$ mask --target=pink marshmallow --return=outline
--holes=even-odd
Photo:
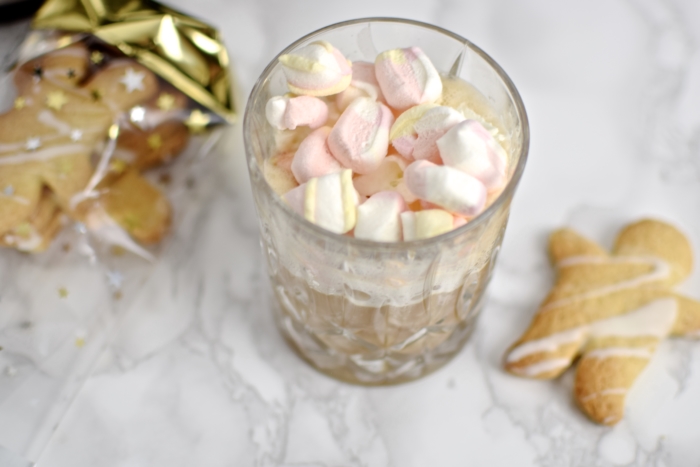
[[[312,178],[317,177],[340,171],[344,168],[333,156],[328,148],[327,139],[331,131],[331,127],[321,127],[310,133],[301,143],[295,154],[291,164],[291,170],[299,184],[304,183]]]
[[[334,47],[326,41],[315,41],[288,54],[280,56],[279,60],[291,91],[296,94],[312,96],[327,96],[343,91],[349,86],[352,75],[351,63]]]
[[[328,145],[333,156],[345,166],[360,174],[366,174],[377,169],[388,152],[388,146],[389,130],[394,120],[393,115],[388,107],[370,98],[358,98],[342,113],[332,130],[328,138]]]
[[[384,99],[380,87],[375,75],[375,67],[373,63],[365,62],[352,62],[352,79],[349,87],[336,95],[336,105],[341,112],[353,101],[360,97],[368,97],[384,103]]]
[[[419,104],[435,102],[442,94],[442,82],[438,72],[428,57],[417,47],[408,47],[410,48],[388,50],[378,55],[375,61],[376,76],[383,94],[390,106],[398,110],[404,110]]]
[[[266,116],[269,123],[274,127],[280,130],[293,130],[300,126],[308,126],[312,129],[318,128],[324,125],[328,119],[329,112],[327,104],[319,98],[308,96],[288,97],[290,96],[275,96],[268,101],[266,107]]]
[[[358,238],[383,242],[395,242],[401,240],[401,225],[400,214],[408,210],[408,208],[403,198],[399,193],[392,191],[383,191],[375,194],[357,208],[357,220],[354,232],[354,236]]]
[[[450,167],[437,165],[427,161],[423,160],[414,162],[407,167],[404,173],[404,180],[409,191],[419,198],[439,206],[452,213],[467,217],[473,217],[479,214],[485,207],[487,193],[483,184],[477,179],[465,173]]]
[[[480,180],[489,191],[494,191],[502,187],[506,183],[507,154],[500,144],[495,140],[491,134],[482,124],[475,120],[466,120],[453,127],[440,138],[437,142],[440,155],[445,165],[455,168]]]

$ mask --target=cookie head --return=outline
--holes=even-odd
[[[55,50],[28,61],[21,65],[15,74],[14,80],[19,94],[23,94],[26,88],[39,84],[44,80],[69,87],[76,86],[86,78],[89,68],[88,61],[89,51],[83,43],[77,43]]]

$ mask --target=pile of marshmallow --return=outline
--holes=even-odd
[[[296,148],[289,167],[298,186],[284,193],[283,197],[290,207],[310,221],[332,232],[380,242],[392,242],[433,237],[465,224],[484,210],[489,199],[502,190],[507,180],[507,153],[494,137],[497,131],[451,107],[437,104],[443,92],[443,81],[429,58],[417,47],[389,50],[379,54],[374,63],[349,61],[327,41],[317,41],[279,58],[291,94],[272,97],[266,105],[266,116],[269,123],[279,130],[293,130],[306,126],[311,130]],[[341,114],[330,127],[333,112]]]

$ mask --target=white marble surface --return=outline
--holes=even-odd
[[[552,273],[545,256],[545,237],[551,229],[568,223],[608,245],[614,232],[628,220],[653,214],[682,226],[700,251],[700,3],[695,0],[598,0],[587,2],[500,0],[354,0],[350,2],[304,1],[180,0],[170,3],[204,17],[221,28],[237,68],[242,94],[247,94],[268,60],[289,42],[314,29],[344,19],[366,16],[402,16],[439,24],[469,38],[493,56],[511,76],[521,92],[530,117],[532,138],[530,161],[512,209],[511,220],[486,307],[473,339],[447,367],[417,382],[394,387],[366,388],[339,383],[317,373],[291,353],[274,329],[265,295],[265,278],[239,132],[232,131],[218,150],[222,169],[212,182],[217,190],[199,218],[193,244],[162,261],[133,303],[113,344],[103,355],[42,455],[40,467],[273,466],[277,467],[560,466],[700,466],[700,342],[677,340],[665,342],[629,398],[626,419],[614,428],[595,427],[571,403],[572,372],[555,381],[528,381],[505,374],[499,364],[505,348],[520,334],[551,284]],[[696,271],[684,288],[692,295],[700,297],[700,272]]]

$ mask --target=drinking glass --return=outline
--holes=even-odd
[[[276,130],[265,120],[265,105],[269,98],[288,92],[284,75],[276,56],[267,66],[251,92],[244,117],[244,140],[252,188],[260,222],[261,243],[267,262],[277,325],[293,349],[318,370],[341,380],[368,385],[391,384],[415,379],[436,369],[451,359],[466,342],[474,328],[505,232],[511,201],[525,166],[529,141],[527,117],[520,97],[511,80],[494,60],[468,40],[436,26],[411,20],[388,18],[365,18],[335,24],[306,35],[279,53],[288,54],[318,39],[330,42],[350,60],[373,61],[379,51],[419,45],[446,79],[459,78],[469,83],[475,90],[470,98],[471,107],[498,130],[509,156],[508,169],[509,183],[480,215],[459,228],[433,238],[393,243],[381,243],[333,233],[316,226],[291,210],[265,180],[264,162],[276,153]]]

